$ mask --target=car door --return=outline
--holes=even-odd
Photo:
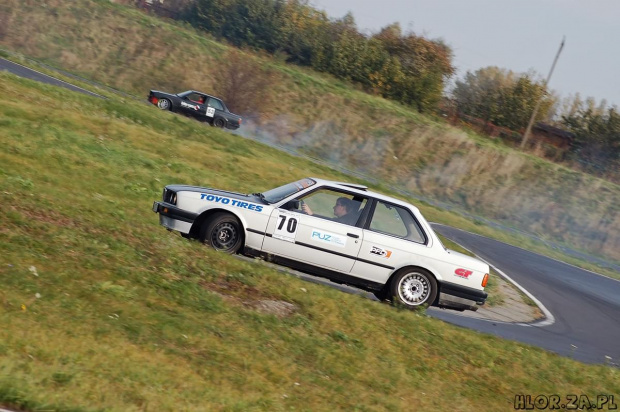
[[[211,97],[209,97],[207,103],[206,110],[205,114],[208,120],[212,122],[217,113],[222,112],[224,111],[224,107],[221,101],[218,99]]]
[[[311,265],[346,273],[350,272],[359,252],[363,237],[363,230],[355,225],[355,218],[367,204],[367,199],[362,197],[333,190],[329,188],[320,188],[298,199],[301,203],[311,207],[311,214],[303,213],[302,208],[286,209],[290,202],[272,212],[267,228],[267,232],[263,245],[264,251],[288,258]],[[357,210],[350,210],[352,219],[346,220],[337,219],[334,213],[336,201],[343,198],[349,199]]]
[[[363,234],[363,239],[358,258],[351,272],[359,277],[379,283],[385,283],[396,268],[410,264],[420,256],[425,255],[427,236],[411,212],[406,207],[379,200],[376,201]]]
[[[202,112],[204,112],[205,108],[201,102],[202,96],[197,93],[193,93],[193,92],[182,97],[180,104],[179,111],[187,115],[195,117],[200,117]]]

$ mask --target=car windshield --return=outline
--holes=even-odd
[[[314,180],[307,178],[284,185],[270,190],[263,193],[263,198],[271,204],[276,203],[287,197],[316,184]]]

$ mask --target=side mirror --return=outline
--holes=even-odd
[[[301,207],[301,201],[299,200],[294,199],[287,202],[285,206],[285,209],[290,210],[299,210]]]

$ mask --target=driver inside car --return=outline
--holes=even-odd
[[[333,208],[333,212],[336,217],[330,220],[349,225],[355,225],[358,216],[355,210],[355,202],[352,200],[345,197],[339,197],[336,202]],[[302,211],[308,215],[312,215],[314,214],[310,207],[304,202],[301,206]]]

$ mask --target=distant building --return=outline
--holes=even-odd
[[[550,125],[542,123],[538,123],[533,126],[531,135],[532,141],[542,142],[550,145],[562,150],[567,150],[573,146],[576,136],[572,133]]]

